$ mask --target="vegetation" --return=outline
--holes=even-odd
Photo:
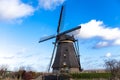
[[[113,80],[119,80],[120,78],[120,61],[118,61],[114,59],[106,61],[105,60],[106,71],[110,72],[111,76],[110,79]]]
[[[7,66],[4,65],[0,66],[0,80],[30,80],[35,78],[39,76],[41,74],[34,71],[31,70],[31,69],[27,67],[28,68],[22,67],[20,67],[18,71],[13,71],[15,72],[9,71],[7,70]]]
[[[73,73],[71,74],[72,78],[73,78],[77,80],[81,80],[79,79],[85,80],[83,79],[87,80],[100,79],[104,80],[102,79],[114,80],[120,80],[120,61],[118,61],[114,59],[110,60],[107,60],[105,61],[106,73],[94,73],[96,72],[88,73]]]
[[[72,73],[71,76],[72,74],[72,78],[77,79],[101,79],[99,78],[105,79],[109,79],[110,75],[110,73]]]

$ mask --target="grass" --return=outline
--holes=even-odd
[[[89,80],[100,80],[109,79],[110,75],[110,73],[72,73],[71,75],[73,79],[80,80],[84,80],[82,79]]]

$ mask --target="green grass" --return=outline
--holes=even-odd
[[[105,79],[109,79],[110,75],[110,73],[71,73],[72,78],[77,79],[89,79],[87,80],[98,79],[102,78]]]

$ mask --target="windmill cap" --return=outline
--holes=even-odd
[[[62,41],[66,40],[73,41],[74,43],[75,39],[74,36],[66,35],[62,35],[58,36],[58,41]]]

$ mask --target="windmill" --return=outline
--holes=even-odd
[[[57,73],[62,72],[79,72],[81,69],[80,61],[79,56],[78,50],[79,51],[75,44],[77,40],[74,38],[75,37],[67,34],[73,31],[77,30],[81,28],[81,26],[78,26],[74,28],[60,33],[60,32],[62,17],[64,6],[62,6],[61,9],[59,20],[58,22],[57,33],[56,35],[49,36],[45,38],[41,38],[39,42],[40,43],[54,38],[56,39],[54,43],[54,47],[52,55],[49,66],[48,71],[49,73],[51,66],[53,70],[53,72]],[[54,58],[54,62],[53,59],[53,57]],[[54,57],[55,56],[55,59]]]

